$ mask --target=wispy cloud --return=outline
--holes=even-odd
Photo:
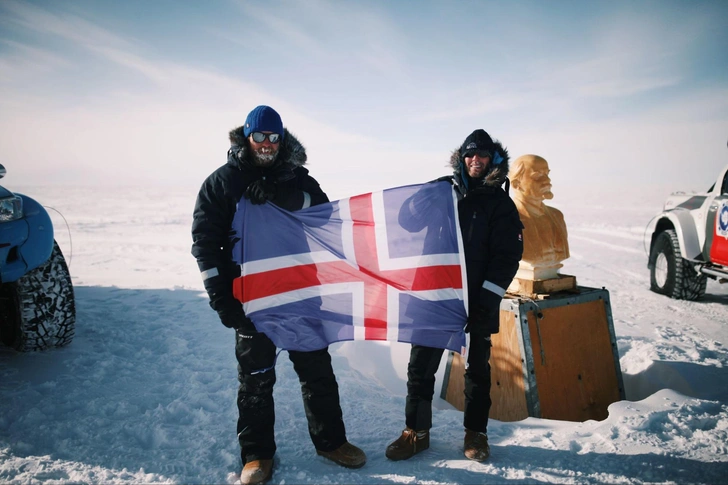
[[[259,86],[223,72],[163,60],[143,54],[138,44],[71,15],[57,15],[13,2],[11,6],[17,24],[44,34],[43,25],[53,23],[51,34],[95,54],[126,71],[139,74],[152,83],[152,89],[138,90],[121,84],[112,85],[80,104],[69,106],[53,92],[38,92],[34,90],[3,90],[0,99],[0,144],[5,164],[15,164],[13,176],[30,180],[66,180],[103,179],[103,183],[129,183],[160,182],[179,172],[173,179],[198,183],[212,170],[224,162],[228,130],[242,124],[246,112],[258,104],[272,104],[285,115],[286,126],[301,127],[295,130],[310,147],[323,146],[324,150],[313,148],[312,152],[326,153],[332,149],[338,154],[348,146],[366,145],[375,151],[377,143],[357,133],[351,133],[308,116],[294,103]],[[11,41],[10,46],[30,59],[25,67],[6,55],[0,61],[7,62],[8,69],[24,69],[27,75],[30,65],[44,60],[68,67],[78,62],[71,56],[63,57]],[[43,132],[44,145],[54,147],[53,164],[48,165],[47,154],[33,141]],[[86,33],[74,33],[82,25]]]
[[[0,43],[7,47],[7,52],[4,56],[0,57],[0,78],[5,83],[30,77],[42,75],[59,67],[66,67],[71,64],[62,56],[48,50],[5,39],[0,39]]]
[[[56,35],[92,49],[99,45],[115,46],[119,48],[130,48],[134,43],[75,15],[67,14],[57,14],[31,4],[14,0],[5,0],[0,3],[0,8],[10,12],[11,16],[7,20],[39,33]]]
[[[289,42],[281,43],[294,49],[304,51],[309,55],[317,57],[326,57],[330,51],[325,44],[313,35],[314,29],[308,29],[301,25],[301,19],[287,18],[272,12],[268,4],[255,4],[251,2],[241,2],[240,6],[245,16],[249,17],[253,24],[258,24],[268,32],[266,37],[284,39]],[[250,46],[256,43],[249,38],[245,41],[239,40],[240,44]]]
[[[293,122],[299,121],[321,136],[328,136],[336,145],[367,140],[359,134],[343,132],[340,128],[322,123],[303,114],[294,104],[260,86],[220,71],[199,69],[193,66],[171,62],[142,54],[139,43],[125,38],[71,14],[58,14],[12,0],[1,5],[12,12],[14,22],[34,31],[57,36],[97,54],[105,60],[125,69],[142,75],[160,89],[153,93],[127,92],[123,85],[116,86],[113,98],[120,99],[129,106],[159,106],[163,103],[171,103],[169,110],[174,111],[180,107],[203,106],[207,109],[236,106],[236,110],[266,102],[289,114],[287,119]],[[315,40],[298,31],[285,21],[277,21],[262,10],[253,10],[267,25],[280,29],[280,33],[290,32],[295,40],[312,46],[321,45]],[[308,6],[323,15],[325,5],[314,2]],[[40,109],[48,105],[39,98],[36,107]],[[73,60],[58,58],[65,63]],[[107,99],[102,105],[109,106]]]
[[[684,67],[687,63],[695,40],[701,36],[702,17],[684,18],[680,29],[667,33],[663,22],[653,16],[631,12],[620,12],[602,23],[585,40],[591,44],[588,56],[562,66],[561,75],[552,81],[570,87],[576,95],[583,97],[602,98],[619,98],[677,85],[684,80]]]
[[[561,164],[573,177],[585,177],[587,166],[616,172],[614,146],[618,143],[623,164],[645,163],[644,176],[668,159],[678,160],[699,152],[702,161],[715,152],[683,141],[690,138],[707,145],[725,127],[728,99],[726,88],[707,82],[693,87],[687,65],[697,46],[707,46],[705,13],[687,14],[678,32],[664,28],[664,20],[635,14],[603,16],[571,34],[577,45],[565,47],[563,37],[525,7],[515,9],[521,18],[504,12],[496,35],[484,40],[477,33],[462,40],[461,24],[472,19],[442,15],[444,10],[429,11],[429,26],[443,30],[436,41],[446,43],[432,56],[433,36],[396,16],[404,9],[381,2],[286,1],[262,6],[257,2],[235,3],[235,20],[224,25],[244,24],[239,30],[220,33],[245,45],[244,53],[210,35],[200,39],[212,49],[186,57],[185,51],[162,51],[152,34],[139,39],[104,26],[117,24],[104,17],[103,7],[89,12],[60,3],[34,4],[0,0],[0,159],[17,165],[12,173],[34,179],[38,173],[68,177],[96,173],[111,181],[180,179],[197,181],[222,163],[227,147],[227,131],[241,124],[247,111],[258,104],[272,104],[283,115],[285,124],[304,142],[318,176],[328,184],[349,188],[419,181],[442,173],[449,152],[476,124],[490,130],[517,154],[535,150]],[[222,28],[196,20],[195,28],[208,34]],[[262,55],[247,63],[253,49],[265,49]],[[50,163],[45,146],[53,146],[53,159]],[[485,61],[477,56],[487,49]],[[725,140],[717,148],[722,156]]]
[[[140,74],[159,88],[164,88],[161,94],[167,93],[171,97],[208,91],[212,93],[235,92],[247,93],[251,97],[267,96],[264,91],[249,83],[212,71],[207,71],[143,55],[138,43],[104,29],[88,21],[69,14],[56,14],[28,4],[11,1],[0,3],[0,8],[5,8],[13,14],[11,20],[28,29],[46,35],[54,35],[96,54],[105,60],[134,73]],[[28,66],[34,66],[44,61],[51,61],[56,65],[71,65],[76,61],[66,53],[66,57],[43,50],[23,45],[10,41],[4,41],[24,53],[1,59],[6,65],[19,69]],[[16,62],[21,57],[25,58],[25,62]]]
[[[327,59],[342,63],[342,69],[348,69],[347,66],[366,66],[376,72],[393,77],[401,75],[403,68],[403,61],[400,55],[404,41],[404,37],[386,16],[370,4],[353,2],[339,2],[327,0],[308,0],[304,2],[286,2],[282,8],[274,9],[270,3],[262,5],[249,2],[238,2],[244,14],[263,27],[268,39],[286,39],[285,48],[302,52],[307,55],[323,60]],[[227,33],[225,37],[250,47],[250,39]]]
[[[472,80],[464,76],[461,83],[445,95],[439,95],[437,99],[446,99],[447,106],[431,109],[417,117],[424,121],[484,116],[498,112],[528,110],[534,116],[547,110],[559,115],[589,112],[589,116],[600,116],[599,103],[610,107],[616,102],[628,103],[634,96],[675,87],[687,82],[686,69],[697,46],[705,43],[708,22],[707,13],[697,11],[680,19],[681,28],[666,32],[664,18],[629,11],[615,13],[591,29],[570,33],[580,38],[580,44],[569,50],[562,48],[546,57],[525,52],[521,57],[503,56],[505,63],[485,79]],[[505,51],[514,48],[518,37],[513,37],[497,47]],[[558,37],[546,36],[541,40],[545,49]],[[545,30],[532,18],[532,25],[523,30]],[[668,99],[652,106],[656,108],[672,102]]]

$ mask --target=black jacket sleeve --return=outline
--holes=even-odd
[[[210,298],[210,306],[218,312],[225,310],[242,312],[242,307],[232,294],[232,280],[240,275],[238,268],[231,259],[231,223],[235,210],[233,199],[226,191],[226,187],[216,171],[204,182],[199,192],[193,214],[192,235],[192,254],[196,259],[201,272],[205,288]]]
[[[491,218],[491,227],[488,244],[490,256],[487,265],[485,280],[503,289],[507,289],[516,274],[523,251],[522,224],[516,206],[510,198],[505,196],[496,207]]]
[[[469,323],[469,329],[475,333],[481,332],[490,334],[499,332],[499,318],[500,304],[504,294],[516,274],[523,251],[522,224],[516,207],[512,200],[504,193],[499,197],[493,208],[489,222],[487,246],[488,257],[486,263],[483,283],[478,293],[478,297],[475,305],[471,305],[471,316]]]
[[[240,276],[240,270],[232,258],[232,250],[235,242],[232,224],[238,203],[247,186],[257,178],[256,174],[240,172],[228,165],[222,167],[208,177],[202,185],[198,194],[193,214],[192,233],[192,254],[196,258],[209,299],[210,306],[217,311],[223,324],[244,331],[253,331],[254,326],[245,315],[241,304],[233,295],[233,280]],[[298,167],[285,179],[275,183],[276,196],[272,202],[289,211],[299,210],[305,207],[328,202],[328,198],[305,168]]]

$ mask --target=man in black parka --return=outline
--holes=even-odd
[[[271,478],[275,451],[273,386],[276,380],[275,367],[276,347],[267,336],[256,331],[254,324],[245,316],[241,303],[233,297],[233,280],[241,274],[239,268],[232,260],[232,223],[239,200],[244,197],[254,204],[273,203],[286,210],[293,211],[328,202],[327,196],[303,166],[307,159],[304,147],[283,125],[279,114],[269,106],[258,106],[248,114],[245,125],[231,131],[227,163],[212,173],[201,186],[196,203],[192,228],[192,254],[197,260],[212,308],[217,312],[224,326],[235,329],[239,384],[237,399],[239,414],[237,432],[244,466],[240,479],[242,484],[262,483]],[[327,348],[311,352],[289,351],[289,356],[299,377],[310,435],[318,454],[346,467],[357,468],[365,465],[366,457],[363,451],[347,442],[337,384]],[[259,227],[255,231],[265,231],[267,227]]]
[[[453,152],[450,161],[454,174],[440,179],[451,182],[458,194],[458,215],[463,242],[468,286],[469,318],[463,324],[470,337],[465,376],[464,455],[471,460],[485,461],[490,453],[486,431],[491,402],[490,395],[491,382],[489,361],[491,346],[491,334],[499,332],[499,312],[501,300],[517,271],[523,249],[522,226],[516,206],[502,186],[506,180],[509,159],[507,151],[498,141],[493,141],[485,130],[479,129],[469,135],[458,149]],[[393,460],[407,459],[429,447],[429,431],[432,426],[432,398],[434,393],[435,377],[444,349],[413,345],[408,366],[407,396],[405,409],[406,427],[399,438],[386,447],[386,456]],[[426,185],[403,204],[403,209],[410,211],[406,220],[422,220],[422,227],[408,227],[407,230],[421,230],[427,222],[427,215],[433,208],[427,206]]]

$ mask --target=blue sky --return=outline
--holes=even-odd
[[[728,1],[587,2],[569,1],[231,1],[1,1],[0,6],[0,161],[8,171],[6,185],[72,184],[197,185],[225,160],[228,130],[242,124],[249,109],[266,103],[280,111],[285,125],[306,145],[311,172],[333,198],[427,180],[445,174],[450,153],[474,129],[483,128],[508,148],[512,158],[532,152],[549,160],[555,191],[598,183],[609,186],[659,184],[678,189],[706,189],[728,161]]]

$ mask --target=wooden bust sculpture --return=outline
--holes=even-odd
[[[557,209],[544,204],[544,200],[553,198],[548,162],[540,156],[528,154],[517,158],[510,167],[509,176],[513,190],[513,199],[518,209],[524,228],[524,252],[516,277],[529,280],[540,280],[558,278],[558,270],[564,265],[560,263],[569,257],[569,251],[566,226],[562,212]]]

